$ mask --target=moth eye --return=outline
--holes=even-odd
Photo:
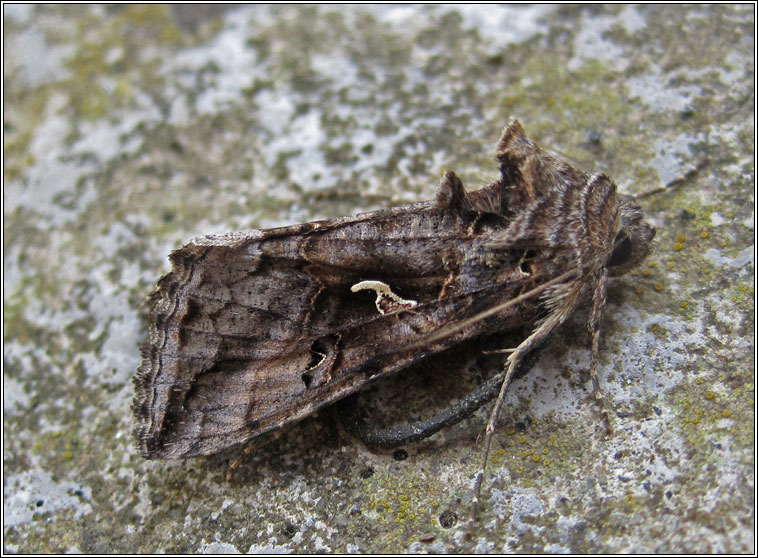
[[[614,249],[607,263],[607,267],[614,267],[622,265],[628,261],[632,254],[632,244],[630,239],[624,231],[620,231],[616,236],[614,240]]]

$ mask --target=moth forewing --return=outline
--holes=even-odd
[[[473,503],[476,510],[489,448],[506,391],[516,369],[587,299],[591,299],[592,362],[591,373],[595,398],[600,399],[597,377],[598,338],[607,275],[619,275],[639,264],[649,252],[654,231],[642,220],[642,211],[627,199],[617,197],[615,184],[603,175],[589,175],[549,154],[526,137],[518,120],[510,121],[496,149],[501,175],[485,188],[468,193],[452,170],[444,174],[436,200],[358,215],[286,227],[197,238],[171,255],[172,271],[161,279],[153,296],[149,337],[143,347],[143,361],[135,377],[135,434],[141,454],[147,458],[189,457],[216,453],[297,420],[427,356],[483,335],[529,328],[532,332],[506,357],[501,381],[463,397],[460,409],[424,424],[428,434],[462,418],[498,394],[486,431],[484,457],[476,477]]]
[[[523,286],[523,274],[512,269],[520,254],[492,250],[486,245],[491,231],[504,227],[504,219],[483,223],[476,211],[452,211],[427,202],[369,214],[284,228],[197,239],[172,255],[173,271],[161,279],[154,303],[150,336],[144,348],[145,357],[136,378],[137,394],[134,407],[138,422],[136,433],[142,454],[152,459],[212,454],[298,419],[365,386],[372,379],[401,369],[424,357],[468,338],[499,329],[509,329],[524,318],[527,308],[465,327],[449,338],[429,343],[422,352],[413,343],[445,323],[451,323],[512,298]],[[387,310],[380,310],[376,291],[389,303]]]

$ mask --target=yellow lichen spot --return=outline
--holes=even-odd
[[[715,395],[713,392],[710,391],[706,393],[706,399],[710,400],[714,399]]]
[[[542,451],[543,455],[547,455],[549,452],[550,451],[546,448],[545,447]]]
[[[550,460],[546,458],[543,460],[543,464],[546,466],[549,466],[550,464]]]
[[[721,247],[724,248],[728,246],[728,243],[726,241],[722,241],[721,243]]]
[[[686,239],[686,237],[685,235],[680,233],[681,234],[676,235],[675,240],[678,243],[684,243]]]
[[[711,270],[707,268],[703,270],[703,273],[707,275],[711,273]]]
[[[514,435],[516,433],[516,429],[514,427],[510,426],[506,428],[506,434],[510,436]]]
[[[70,451],[66,451],[63,453],[64,459],[68,460],[72,459],[73,455],[74,454]]]
[[[535,454],[532,458],[532,459],[535,463],[539,463],[541,459],[540,456],[539,456]]]
[[[680,307],[684,309],[687,309],[688,305],[689,304],[685,301],[683,301],[682,303],[681,301]]]
[[[725,409],[725,410],[722,411],[722,416],[723,418],[727,418],[731,417],[732,414],[731,411]]]
[[[664,289],[664,285],[661,283],[660,282],[656,282],[654,285],[654,289],[657,291],[661,291]]]
[[[491,458],[491,462],[494,466],[495,465],[499,464],[499,458],[498,456],[494,456]]]
[[[521,444],[525,444],[527,440],[525,436],[521,436],[519,440]]]
[[[682,243],[678,242],[675,242],[673,245],[673,250],[676,251],[681,251],[683,248],[684,247]]]
[[[643,275],[647,276],[651,275],[651,271],[648,269],[643,269],[642,272]]]
[[[704,231],[700,233],[701,238],[705,239],[709,238],[709,233],[706,231]]]
[[[657,262],[650,260],[652,261],[648,261],[647,264],[648,267],[652,268],[656,267],[657,263]]]

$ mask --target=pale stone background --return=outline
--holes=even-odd
[[[754,553],[754,6],[325,6],[5,6],[4,11],[4,317],[4,552],[641,552]],[[138,345],[145,336],[145,300],[158,276],[168,270],[167,253],[196,234],[281,225],[431,198],[443,169],[454,168],[471,187],[484,184],[497,173],[491,157],[500,129],[512,114],[521,118],[530,134],[584,168],[608,172],[625,192],[642,193],[674,181],[670,190],[640,199],[657,232],[655,253],[642,271],[615,281],[609,292],[600,370],[616,432],[606,439],[589,397],[587,314],[577,315],[530,374],[512,386],[484,493],[486,508],[471,540],[465,540],[463,526],[487,410],[424,443],[407,447],[408,459],[369,450],[342,431],[328,413],[302,422],[246,460],[229,483],[224,477],[241,450],[184,462],[146,462],[136,454],[131,436],[132,376],[139,363]],[[407,378],[440,376],[448,397],[471,369],[410,372]]]

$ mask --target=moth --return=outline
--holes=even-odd
[[[499,176],[485,188],[467,192],[455,172],[444,172],[436,199],[357,215],[278,228],[197,237],[170,255],[173,270],[161,278],[151,300],[149,337],[142,348],[143,360],[135,376],[135,435],[140,453],[147,459],[188,458],[216,453],[298,420],[428,356],[485,335],[528,327],[530,332],[505,358],[502,373],[463,400],[458,408],[382,442],[407,441],[461,419],[489,399],[499,396],[486,428],[484,456],[475,480],[474,515],[496,420],[512,376],[585,300],[591,303],[589,326],[592,336],[590,372],[595,399],[601,399],[597,375],[600,324],[609,277],[622,275],[641,263],[650,252],[654,232],[630,197],[619,195],[613,181],[602,173],[588,174],[549,154],[526,136],[519,120],[511,119],[496,147]]]

